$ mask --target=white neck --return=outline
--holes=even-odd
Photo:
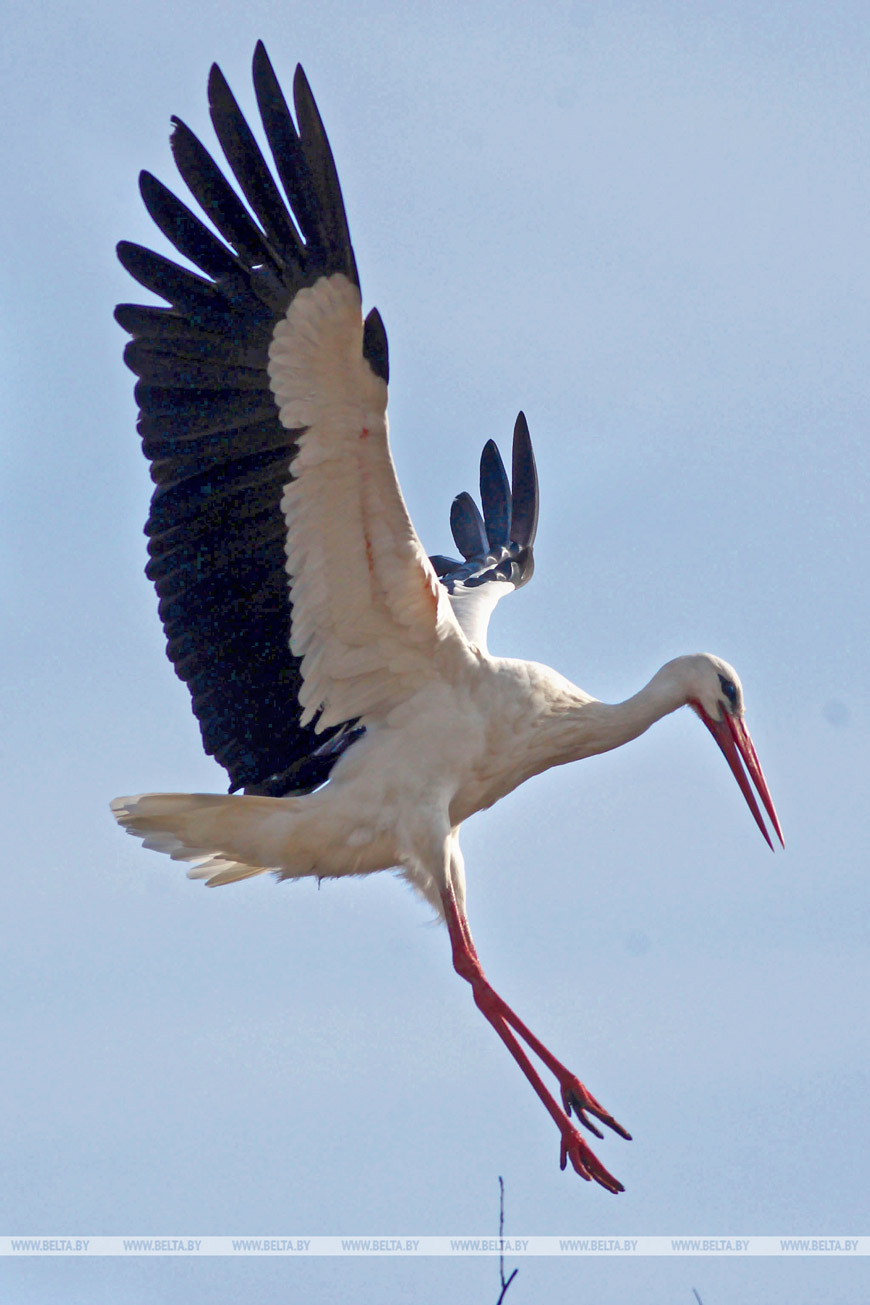
[[[690,695],[686,664],[694,659],[681,657],[669,662],[658,671],[644,688],[622,703],[608,704],[580,695],[573,701],[566,701],[550,720],[546,731],[550,754],[549,765],[558,765],[614,749],[639,736],[659,719],[686,704]]]

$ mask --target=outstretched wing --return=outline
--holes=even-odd
[[[494,607],[502,597],[527,583],[534,571],[533,546],[538,520],[538,483],[534,457],[526,419],[521,411],[515,423],[512,453],[512,473],[510,483],[496,444],[490,440],[483,449],[480,466],[481,513],[470,494],[463,492],[455,498],[451,510],[451,530],[464,561],[438,556],[431,559],[443,585],[447,588],[454,613],[467,639],[485,651],[488,622]]]
[[[364,333],[358,286],[340,272],[300,291],[277,326],[270,350],[269,374],[283,426],[301,432],[281,505],[287,527],[287,563],[293,608],[291,650],[300,659],[302,726],[313,720],[317,731],[348,720],[386,714],[423,684],[449,672],[451,658],[468,656],[468,648],[444,590],[416,534],[401,495],[387,440],[386,340],[377,313],[370,316]]]
[[[363,714],[383,709],[434,668],[446,644],[461,652],[465,641],[407,516],[388,449],[386,430],[387,342],[378,316],[362,321],[358,278],[332,153],[302,68],[294,76],[295,124],[261,42],[252,66],[258,105],[283,195],[218,67],[209,76],[209,101],[214,130],[246,204],[190,129],[175,118],[172,149],[181,176],[218,235],[150,174],[140,176],[142,197],[157,226],[201,275],[128,241],[117,248],[125,269],[171,306],[120,305],[115,316],[132,337],[124,358],[138,377],[139,428],[156,486],[147,527],[150,560],[146,571],[157,587],[170,660],[190,690],[206,749],[228,770],[232,789],[277,794],[322,783]]]

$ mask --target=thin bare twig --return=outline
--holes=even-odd
[[[515,1268],[506,1281],[504,1273],[503,1234],[504,1230],[504,1185],[503,1178],[499,1175],[500,1201],[499,1234],[500,1250],[499,1264],[501,1289],[496,1305],[502,1305],[508,1288],[518,1274],[518,1268]]]
[[[693,1288],[692,1290],[697,1302],[697,1305],[703,1305],[703,1303],[697,1289]]]

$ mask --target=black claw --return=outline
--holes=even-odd
[[[566,1113],[570,1116],[573,1112],[579,1122],[595,1136],[603,1140],[603,1134],[591,1121],[587,1113],[594,1115],[596,1119],[625,1140],[632,1140],[631,1135],[608,1113],[588,1100],[580,1097],[576,1092],[567,1087],[562,1089],[562,1098]]]
[[[577,1110],[576,1115],[579,1122],[598,1139],[603,1140],[605,1135],[596,1127],[582,1110]]]
[[[605,1112],[599,1113],[596,1111],[596,1116],[602,1123],[613,1131],[619,1136],[628,1141],[632,1141],[632,1135],[611,1116]]]

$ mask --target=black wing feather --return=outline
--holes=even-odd
[[[132,242],[121,241],[117,247],[117,255],[124,268],[145,288],[161,297],[186,316],[192,325],[200,329],[222,331],[230,326],[231,307],[211,281],[173,263],[166,257]]]
[[[219,390],[222,383],[239,390],[261,390],[261,369],[229,363],[224,357],[217,357],[206,351],[197,354],[186,350],[183,354],[161,343],[155,344],[149,341],[134,340],[126,347],[124,355],[125,361],[132,371],[142,377],[147,376],[149,385],[171,386],[197,390]]]
[[[178,357],[204,356],[224,357],[229,361],[251,366],[266,366],[271,331],[263,328],[259,332],[251,328],[245,337],[236,338],[201,329],[173,309],[120,303],[115,310],[115,318],[122,327],[139,341],[155,345],[171,342]]]
[[[239,262],[218,238],[162,183],[147,171],[142,171],[139,178],[140,192],[148,212],[158,227],[179,252],[200,268],[214,281],[235,275]]]
[[[280,508],[298,433],[282,428],[267,376],[268,348],[275,325],[298,290],[326,273],[342,271],[358,283],[343,204],[331,152],[307,82],[296,75],[297,130],[261,44],[254,60],[255,87],[278,176],[289,200],[289,208],[222,74],[213,68],[209,82],[210,109],[218,140],[245,199],[239,197],[205,147],[183,123],[173,118],[172,150],[180,174],[214,231],[151,174],[141,176],[142,197],[157,226],[196,272],[140,246],[123,241],[117,252],[126,270],[171,307],[120,304],[115,317],[132,338],[124,357],[138,380],[139,429],[156,485],[147,527],[150,559],[146,570],[157,590],[169,657],[189,689],[205,747],[228,771],[231,788],[274,794],[304,790],[324,781],[340,752],[360,734],[354,722],[319,734],[298,724],[299,665],[288,649],[291,617],[284,551],[286,532]],[[386,339],[381,329],[371,333],[373,361],[386,368]]]
[[[471,494],[463,491],[454,499],[450,513],[450,524],[454,540],[464,559],[471,560],[487,554],[489,550],[489,543],[485,522]]]
[[[488,441],[481,456],[480,481],[483,516],[467,491],[458,495],[451,508],[451,527],[455,543],[462,554],[464,563],[440,555],[431,559],[438,575],[452,594],[458,584],[468,589],[492,582],[508,582],[517,588],[528,582],[534,571],[533,547],[538,517],[538,484],[534,456],[525,416],[521,411],[515,423],[512,456],[512,480],[509,485],[501,457],[494,441]]]
[[[513,438],[511,487],[512,507],[512,520],[511,539],[521,548],[531,548],[536,535],[539,505],[539,493],[536,466],[528,426],[524,413],[520,412],[516,420]]]
[[[511,538],[511,491],[506,472],[496,444],[490,439],[483,448],[480,464],[480,492],[487,537],[491,549],[507,548]]]
[[[170,142],[176,165],[189,190],[203,211],[249,269],[256,267],[265,262],[272,262],[277,268],[280,264],[264,233],[252,217],[211,156],[195,135],[180,118],[172,117],[174,128]]]
[[[298,133],[263,43],[258,41],[254,57],[254,85],[261,116],[278,175],[305,242],[312,275],[318,273],[343,272],[357,285],[358,279],[340,188],[330,147],[304,72],[297,66],[294,82],[294,101],[299,129]]]
[[[259,147],[221,71],[215,63],[211,70],[208,89],[211,119],[223,151],[248,203],[254,208],[272,245],[278,252],[285,268],[292,268],[297,278],[304,273],[305,250],[278,188]]]
[[[318,109],[301,65],[297,65],[294,77],[294,104],[300,131],[299,138],[312,192],[324,251],[346,249],[350,255],[350,262],[341,268],[348,275],[355,279],[356,271],[343,203],[336,203],[336,196],[340,194],[338,179],[331,150]]]
[[[262,122],[285,200],[228,85],[216,65],[209,78],[209,103],[216,136],[244,198],[240,198],[194,133],[175,117],[171,145],[177,168],[212,229],[149,172],[139,178],[142,197],[157,226],[196,272],[129,241],[118,245],[119,260],[136,280],[171,306],[121,304],[116,311],[117,322],[132,336],[124,358],[137,377],[138,426],[156,485],[146,529],[150,559],[146,571],[157,590],[169,657],[190,692],[206,750],[228,770],[231,788],[274,795],[306,791],[326,781],[337,757],[363,733],[355,720],[317,734],[299,724],[300,665],[290,652],[291,610],[285,566],[286,530],[280,506],[299,432],[283,429],[267,378],[268,350],[275,326],[298,290],[336,272],[359,284],[335,162],[303,69],[294,74],[295,123],[262,43],[257,44],[253,64],[254,87]],[[452,530],[465,562],[439,557],[432,560],[447,589],[502,579],[521,585],[531,574],[538,487],[526,422],[520,413],[515,432],[510,487],[497,449],[490,441],[481,457],[482,516],[470,495],[459,495],[451,512]],[[375,374],[388,380],[387,338],[375,310],[365,320],[363,352]]]

